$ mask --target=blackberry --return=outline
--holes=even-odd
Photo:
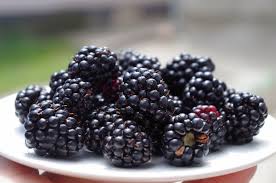
[[[112,126],[115,122],[117,119],[121,118],[117,112],[114,104],[109,104],[111,105],[105,105],[94,111],[89,114],[86,119],[85,122],[86,133],[85,138],[85,145],[88,150],[91,151],[98,153],[102,153],[102,147],[103,139],[107,136],[109,132],[113,130],[114,127]]]
[[[81,78],[86,81],[90,81],[103,80],[110,78],[112,78],[114,74],[117,74],[118,70],[118,65],[116,64],[117,60],[117,55],[109,50],[110,49],[106,47],[86,46],[85,46],[81,48],[81,49],[74,57],[72,61],[70,63],[68,67],[68,72],[71,77],[76,78],[80,77]]]
[[[61,71],[53,73],[51,77],[49,85],[51,89],[51,95],[53,96],[56,91],[58,87],[63,85],[68,78],[69,80],[69,75],[67,71],[61,70]]]
[[[121,92],[119,98],[117,102],[117,106],[124,117],[125,116],[129,116],[130,119],[134,119],[135,121],[139,121],[143,120],[145,116],[148,116],[154,120],[159,121],[159,120],[163,121],[169,114],[169,106],[168,99],[169,91],[166,87],[166,85],[162,79],[161,75],[153,70],[149,70],[145,68],[135,68],[135,67],[125,73],[123,77],[123,82],[121,86]]]
[[[215,66],[210,58],[206,57],[196,57],[192,56],[189,54],[180,54],[179,56],[174,58],[171,63],[168,63],[165,69],[162,70],[162,76],[168,85],[172,95],[181,96],[182,92],[184,89],[186,85],[195,74],[196,72],[201,71],[214,71],[215,67]]]
[[[163,151],[165,159],[169,161],[169,163],[179,166],[180,165],[190,165],[194,162],[198,163],[201,162],[202,158],[207,155],[209,151],[210,141],[209,130],[210,132],[210,125],[206,121],[199,117],[194,113],[190,113],[187,115],[183,113],[172,117],[170,123],[166,126],[165,131],[163,138]]]
[[[224,109],[226,113],[226,128],[227,126],[226,140],[230,143],[238,144],[242,144],[247,143],[253,140],[253,136],[258,135],[260,128],[264,125],[264,121],[268,115],[267,107],[263,98],[252,94],[247,92],[235,92],[233,93],[229,93],[229,95],[225,97],[225,102]]]
[[[88,112],[93,110],[102,105],[103,101],[101,96],[96,94],[100,92],[96,91],[97,87],[93,83],[84,81],[80,78],[76,78],[74,79],[68,79],[64,84],[64,85],[58,87],[54,96],[53,97],[53,101],[56,103],[62,104],[64,106],[70,111],[77,113],[81,116],[86,115]]]
[[[207,71],[205,72],[197,72],[193,78],[191,79],[183,92],[183,102],[185,105],[185,111],[191,111],[192,108],[198,105],[214,105],[219,108],[223,105],[224,92],[226,91],[227,87],[225,83],[213,77],[212,73]]]
[[[65,109],[59,104],[55,104],[50,100],[45,100],[39,103],[31,105],[30,111],[28,115],[28,119],[24,125],[26,131],[25,134],[25,143],[28,148],[34,149],[35,153],[41,156],[68,156],[76,153],[82,148],[83,144],[83,131],[81,127],[81,123],[76,116]]]
[[[30,85],[23,90],[19,91],[16,97],[15,102],[15,111],[16,115],[19,119],[22,124],[26,121],[27,116],[29,112],[29,108],[30,108],[32,104],[36,103],[42,93],[46,93],[46,92],[45,88],[35,85]]]
[[[222,111],[219,112],[215,106],[211,105],[200,105],[194,108],[193,109],[194,114],[195,113],[201,118],[207,121],[207,123],[209,123],[211,127],[210,128],[211,133],[210,134],[210,141],[211,139],[210,150],[213,151],[217,151],[221,149],[221,147],[225,142],[224,140],[226,132],[225,117],[225,113],[226,112]]]
[[[145,117],[144,119],[139,122],[143,128],[146,133],[147,134],[151,137],[153,146],[153,153],[157,155],[161,155],[162,153],[162,137],[164,133],[165,126],[167,121],[162,122],[156,121],[153,119],[149,117]],[[167,106],[171,107],[168,109],[171,113],[172,114],[176,115],[181,113],[182,111],[182,101],[176,96],[169,95],[168,97],[168,101],[169,105]]]
[[[117,119],[115,123],[115,127],[107,137],[105,138],[103,146],[103,153],[105,158],[114,165],[120,167],[136,167],[148,162],[151,160],[151,154],[152,149],[150,137],[145,133],[141,129],[135,121],[129,120]]]
[[[157,57],[150,57],[139,53],[131,50],[124,50],[126,51],[122,51],[118,56],[119,65],[120,65],[124,73],[124,71],[126,71],[131,68],[135,67],[151,69],[159,71],[161,65]]]

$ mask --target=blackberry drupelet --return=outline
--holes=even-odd
[[[183,104],[181,100],[180,101],[179,97],[171,95],[169,95],[168,98],[169,107],[169,111],[170,111],[175,115],[179,114],[181,113],[183,108]]]
[[[53,73],[51,77],[49,85],[51,89],[51,92],[50,92],[52,96],[53,96],[56,91],[58,87],[63,85],[68,78],[69,80],[69,75],[67,71],[61,70],[61,71]]]
[[[183,100],[182,100],[185,105],[184,106],[185,111],[191,111],[192,108],[197,106],[198,105],[214,105],[218,108],[220,108],[223,104],[224,92],[226,91],[227,87],[225,83],[213,77],[212,73],[207,71],[205,72],[197,72],[193,78],[191,79],[183,92]]]
[[[70,111],[78,114],[81,116],[83,116],[87,114],[91,111],[102,105],[104,103],[104,99],[100,96],[102,95],[97,95],[99,92],[95,90],[98,88],[94,83],[82,81],[84,80],[80,78],[76,78],[74,79],[67,79],[63,86],[58,87],[54,96],[53,97],[53,101],[56,103],[62,104],[64,106]]]
[[[154,120],[159,121],[163,121],[170,113],[169,109],[171,108],[168,101],[169,90],[167,89],[166,85],[162,79],[161,75],[153,70],[149,70],[145,68],[135,68],[135,67],[125,73],[123,77],[123,82],[121,86],[121,92],[119,98],[117,102],[117,106],[123,116],[129,119],[132,119],[136,121],[141,121],[147,116]]]
[[[143,132],[136,122],[131,120],[125,120],[121,119],[117,119],[113,127],[114,128],[109,135],[105,138],[103,146],[103,153],[105,158],[115,166],[122,167],[136,167],[151,161],[152,151],[151,139],[147,134]]]
[[[108,104],[110,105],[105,105],[92,112],[87,117],[85,121],[85,126],[86,130],[85,134],[85,145],[88,150],[91,151],[98,153],[102,153],[102,147],[103,139],[107,136],[109,132],[113,130],[115,122],[117,119],[121,118],[119,114],[118,114],[114,104]]]
[[[268,115],[267,107],[263,98],[252,94],[247,92],[236,92],[232,93],[225,97],[225,102],[224,109],[226,113],[226,128],[227,126],[226,140],[230,143],[238,144],[242,144],[247,143],[253,140],[253,136],[258,135],[260,128],[264,125],[264,121]]]
[[[190,113],[187,115],[183,113],[172,117],[170,123],[166,126],[165,131],[163,138],[163,151],[165,159],[169,161],[169,163],[179,166],[183,165],[185,166],[190,165],[194,162],[199,163],[203,157],[207,155],[209,151],[210,141],[209,130],[210,132],[210,125],[206,121],[199,117],[194,113]]]
[[[213,151],[217,151],[221,149],[221,147],[225,142],[224,140],[226,132],[225,117],[225,112],[223,111],[218,111],[216,107],[212,105],[200,105],[194,108],[193,109],[194,114],[195,113],[201,118],[207,121],[210,125],[210,141],[211,139],[210,150]]]
[[[122,68],[123,72],[126,71],[131,68],[135,67],[151,69],[158,71],[160,70],[160,67],[161,65],[157,57],[150,57],[136,52],[131,50],[124,50],[126,51],[122,51],[119,55],[118,53],[118,59],[120,67]]]
[[[15,102],[15,110],[16,115],[19,119],[22,124],[26,121],[28,113],[29,113],[29,108],[30,108],[32,104],[36,103],[38,99],[39,99],[41,94],[43,94],[43,97],[46,92],[45,88],[35,85],[30,85],[23,90],[19,91],[16,97]]]
[[[100,81],[111,78],[118,74],[117,55],[109,50],[109,48],[105,47],[88,46],[84,46],[74,57],[72,61],[70,63],[68,67],[68,72],[71,78],[81,78],[85,81]]]
[[[196,57],[192,56],[189,54],[180,54],[179,56],[174,58],[172,62],[168,63],[166,67],[162,71],[162,76],[167,84],[168,84],[171,94],[181,97],[182,92],[184,89],[186,85],[195,74],[196,72],[201,71],[214,71],[215,67],[215,66],[210,58],[206,57]]]
[[[28,120],[24,123],[25,131],[25,143],[28,148],[34,149],[35,153],[41,156],[47,156],[45,155],[56,156],[62,156],[66,157],[76,153],[83,147],[83,131],[81,127],[81,123],[78,119],[77,116],[71,113],[66,109],[65,109],[59,104],[55,104],[50,100],[45,100],[39,103],[31,105],[30,111],[28,115]]]

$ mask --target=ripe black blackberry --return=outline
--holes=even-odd
[[[169,104],[168,99],[169,91],[166,86],[166,85],[162,79],[161,75],[153,70],[149,70],[145,68],[135,68],[135,67],[125,73],[123,77],[123,82],[121,86],[121,92],[119,98],[117,102],[117,106],[124,117],[131,119],[134,119],[135,121],[139,121],[143,120],[145,116],[147,116],[156,121],[161,121],[169,115]]]
[[[42,87],[35,85],[30,85],[23,90],[19,91],[16,97],[15,102],[15,111],[16,115],[19,119],[22,124],[26,121],[28,113],[29,113],[29,108],[30,108],[32,104],[36,103],[42,93],[44,97],[46,93],[46,89]]]
[[[51,77],[49,85],[51,89],[51,95],[53,96],[56,91],[56,90],[58,87],[63,85],[68,78],[69,80],[69,75],[67,71],[61,70],[61,71],[53,73]]]
[[[150,57],[139,53],[131,50],[125,50],[118,54],[118,58],[119,64],[123,71],[123,72],[126,71],[131,68],[135,67],[151,69],[158,71],[159,70],[161,65],[157,57]]]
[[[74,57],[72,61],[70,63],[68,67],[68,72],[71,78],[77,78],[79,77],[86,81],[90,81],[103,80],[107,79],[112,78],[114,74],[116,75],[118,71],[118,65],[116,64],[117,60],[117,55],[109,50],[109,48],[105,47],[87,46],[85,46],[81,48],[81,49]]]
[[[226,140],[230,143],[238,144],[242,144],[247,143],[253,140],[253,136],[258,135],[260,128],[264,125],[264,121],[268,115],[267,107],[263,98],[252,94],[247,92],[235,92],[233,93],[229,93],[229,95],[225,97],[225,102],[224,109],[226,113],[226,128],[227,126]]]
[[[31,106],[30,111],[28,115],[28,119],[24,125],[26,131],[25,134],[25,143],[28,148],[34,149],[35,153],[41,156],[44,156],[48,155],[53,156],[68,156],[77,153],[83,146],[83,131],[81,127],[81,123],[76,116],[65,109],[59,104],[55,104],[50,100],[45,100]]]
[[[225,83],[213,77],[212,73],[207,71],[205,72],[197,72],[193,78],[191,79],[183,92],[183,100],[184,106],[185,111],[191,111],[192,108],[198,105],[214,105],[219,108],[223,105],[224,92],[226,91],[227,87]]]
[[[85,121],[85,130],[86,128],[85,137],[85,145],[88,150],[91,151],[98,153],[102,153],[102,147],[103,139],[107,136],[109,132],[113,130],[114,126],[116,120],[121,118],[117,112],[117,111],[114,104],[108,104],[110,105],[105,105],[92,112],[87,117]]]
[[[135,121],[129,120],[125,120],[121,119],[116,119],[114,131],[113,129],[110,134],[105,138],[103,146],[103,153],[105,158],[114,165],[120,167],[136,167],[148,162],[151,160],[152,152],[152,146],[150,137],[145,133],[141,129]],[[110,124],[114,127],[114,124]]]
[[[85,115],[89,112],[95,109],[100,106],[104,103],[104,100],[101,95],[96,95],[100,92],[96,91],[98,87],[97,87],[93,84],[94,83],[82,81],[84,80],[80,78],[76,78],[74,79],[68,79],[63,85],[58,87],[54,96],[53,97],[53,101],[56,103],[62,104],[64,106],[70,111],[77,113],[81,116]]]
[[[170,123],[166,126],[165,131],[163,138],[163,151],[165,159],[170,163],[178,166],[185,165],[183,166],[190,165],[194,162],[199,163],[203,157],[207,155],[209,151],[210,141],[209,130],[210,132],[210,125],[206,121],[199,117],[194,113],[190,113],[187,115],[183,113],[172,117]]]
[[[162,138],[166,124],[167,121],[162,122],[158,121],[156,121],[150,117],[147,117],[140,121],[139,122],[139,123],[143,128],[146,133],[147,134],[151,137],[152,141],[153,151],[153,153],[157,155],[161,155],[162,153]],[[168,98],[168,103],[170,114],[172,114],[176,115],[181,113],[182,111],[182,101],[176,96],[169,95]]]
[[[225,142],[224,140],[226,132],[225,117],[225,112],[223,111],[218,111],[216,107],[212,105],[200,105],[194,108],[193,109],[194,114],[195,113],[201,118],[207,121],[210,125],[210,141],[211,139],[210,150],[213,151],[217,151],[221,149],[221,147]]]
[[[192,56],[189,54],[180,54],[179,56],[174,58],[171,62],[167,64],[166,68],[162,70],[162,76],[168,85],[171,92],[171,94],[181,97],[182,92],[184,89],[186,85],[195,74],[196,72],[203,71],[214,71],[215,67],[215,66],[210,58],[206,57],[196,57]]]

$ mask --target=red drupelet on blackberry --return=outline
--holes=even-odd
[[[131,50],[125,50],[118,54],[118,58],[119,64],[123,71],[124,72],[134,67],[151,69],[159,71],[161,65],[157,57],[150,57],[136,52]]]
[[[45,155],[56,156],[69,156],[74,154],[78,152],[83,146],[83,130],[81,127],[81,123],[78,119],[78,117],[62,107],[60,104],[55,104],[50,100],[45,100],[31,106],[30,111],[28,115],[28,120],[24,123],[25,131],[25,141],[28,148],[34,149],[35,153],[41,156],[47,156]]]
[[[207,121],[210,125],[210,142],[211,140],[210,149],[212,151],[216,151],[221,149],[221,147],[225,142],[224,138],[225,138],[226,131],[225,118],[225,113],[222,111],[218,111],[216,107],[212,105],[198,105],[197,107],[193,108],[193,112],[195,113],[201,118]]]
[[[75,55],[73,59],[70,63],[68,67],[68,72],[71,78],[81,78],[85,81],[102,81],[106,79],[110,79],[114,77],[114,75],[118,76],[118,73],[119,69],[117,63],[117,55],[111,51],[106,47],[98,47],[91,45],[93,46],[83,46],[81,50]]]
[[[235,93],[233,89],[232,92],[228,92],[228,95],[225,96],[225,104],[223,109],[226,113],[226,123],[227,131],[225,139],[230,143],[238,144],[242,144],[247,143],[253,140],[253,136],[258,135],[260,128],[264,125],[264,121],[268,115],[267,107],[263,98],[252,94],[247,92],[236,92]]]
[[[171,94],[181,97],[181,95],[185,87],[190,80],[195,74],[196,72],[201,71],[214,71],[215,67],[215,66],[210,58],[206,57],[196,57],[192,56],[189,54],[180,54],[179,56],[174,58],[172,62],[168,63],[166,67],[162,71],[162,76],[168,85],[171,92]]]
[[[30,106],[43,98],[49,98],[46,89],[37,85],[30,85],[23,90],[19,91],[16,97],[15,102],[15,110],[16,115],[19,119],[22,124],[24,124],[27,118],[28,112],[29,114],[29,108],[32,107]]]
[[[212,73],[208,71],[204,72],[197,72],[193,78],[191,79],[183,92],[183,103],[186,105],[183,105],[185,112],[189,112],[193,109],[192,108],[197,106],[198,105],[213,105],[219,108],[224,105],[223,104],[224,92],[226,91],[227,87],[225,83],[213,77]]]
[[[170,121],[165,128],[165,132],[163,138],[163,153],[166,160],[170,163],[179,166],[185,166],[190,165],[193,163],[198,163],[208,154],[210,145],[210,135],[209,137],[210,129],[210,125],[203,119],[199,117],[194,113],[190,113],[187,115],[183,113],[172,117]]]
[[[53,73],[51,77],[49,85],[51,89],[51,92],[50,92],[52,96],[54,95],[58,87],[63,85],[68,78],[69,80],[69,75],[67,71],[61,70],[61,71]]]

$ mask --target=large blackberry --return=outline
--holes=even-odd
[[[120,118],[121,118],[117,112],[114,104],[109,104],[111,105],[105,105],[94,111],[89,114],[86,119],[85,122],[86,133],[85,138],[85,145],[88,150],[98,153],[102,153],[102,147],[103,139],[107,136],[109,132],[113,130],[114,127],[111,125],[114,125],[116,120]]]
[[[220,150],[225,141],[224,140],[226,132],[225,117],[225,113],[226,112],[222,111],[219,112],[215,106],[211,105],[200,105],[194,108],[193,109],[194,114],[195,113],[201,118],[207,121],[207,123],[209,123],[211,127],[210,128],[211,133],[210,134],[210,141],[211,139],[210,149],[211,151],[215,151]]]
[[[219,108],[223,105],[223,103],[224,93],[227,88],[225,83],[213,77],[212,73],[207,71],[208,72],[197,72],[193,78],[191,79],[183,92],[183,99],[184,107],[186,111],[189,111],[194,107],[198,105],[214,105]]]
[[[30,111],[28,115],[28,119],[25,123],[24,126],[26,130],[25,135],[25,141],[28,148],[34,149],[35,153],[41,156],[47,156],[45,155],[56,156],[68,156],[77,152],[82,148],[83,144],[83,131],[81,127],[81,123],[76,116],[65,109],[59,104],[55,104],[50,100],[45,100],[39,103],[31,105]]]
[[[68,72],[71,77],[75,78],[79,77],[87,81],[104,80],[110,78],[115,74],[116,75],[118,71],[118,65],[116,65],[117,59],[117,58],[116,54],[110,51],[107,47],[85,46],[84,46],[74,57],[72,61],[70,63],[68,67]]]
[[[73,112],[75,112],[82,116],[102,105],[104,101],[100,95],[98,95],[97,86],[90,82],[86,82],[84,81],[80,78],[77,78],[73,79],[68,79],[64,84],[64,85],[58,87],[54,96],[53,95],[53,100],[55,103],[59,103],[65,106],[69,110]]]
[[[126,71],[131,68],[135,67],[151,69],[156,70],[160,70],[160,67],[161,65],[157,57],[150,57],[136,52],[131,50],[124,50],[126,51],[122,51],[118,56],[119,65],[120,65],[123,71]]]
[[[145,116],[149,116],[152,120],[163,121],[165,117],[169,115],[169,108],[170,110],[168,99],[169,91],[166,86],[166,85],[162,79],[161,75],[153,70],[149,70],[145,68],[135,68],[135,67],[125,73],[123,77],[123,83],[122,83],[120,96],[117,102],[117,106],[122,114],[131,118],[129,119],[135,119],[135,121],[139,121],[143,120]]]
[[[35,85],[30,85],[23,90],[19,91],[16,97],[15,102],[15,111],[16,115],[19,119],[22,124],[26,121],[27,116],[29,112],[29,108],[30,108],[32,104],[36,103],[42,93],[44,97],[46,93],[46,92],[45,88]]]
[[[172,117],[170,123],[166,126],[165,131],[163,138],[163,149],[164,157],[171,163],[177,165],[189,165],[195,162],[200,162],[202,158],[208,154],[209,150],[210,143],[209,136],[210,127],[208,123],[204,119],[200,118],[194,113],[190,113],[187,115],[183,113]]]
[[[181,96],[182,92],[189,81],[195,74],[196,72],[201,71],[214,71],[215,67],[215,66],[210,58],[206,57],[196,57],[192,56],[189,54],[180,54],[179,56],[174,58],[171,63],[168,63],[165,69],[162,70],[162,76],[167,84],[168,84],[170,90],[173,95]]]
[[[103,146],[103,153],[105,158],[115,166],[124,167],[134,167],[139,166],[150,161],[151,160],[152,148],[150,137],[145,133],[141,129],[135,121],[129,120],[117,119],[115,123],[115,128],[111,132],[105,139]],[[114,124],[110,124],[114,127]]]
[[[264,121],[268,114],[267,107],[262,97],[258,96],[245,92],[232,92],[227,96],[225,98],[225,102],[224,109],[226,113],[226,125],[227,127],[226,140],[231,143],[240,144],[246,143],[252,141],[254,136],[258,134],[260,129],[264,125]]]
[[[68,78],[69,80],[69,75],[67,71],[61,70],[61,71],[53,73],[51,77],[49,85],[51,89],[51,95],[55,95],[53,94],[57,91],[56,90],[58,87],[63,85]]]

